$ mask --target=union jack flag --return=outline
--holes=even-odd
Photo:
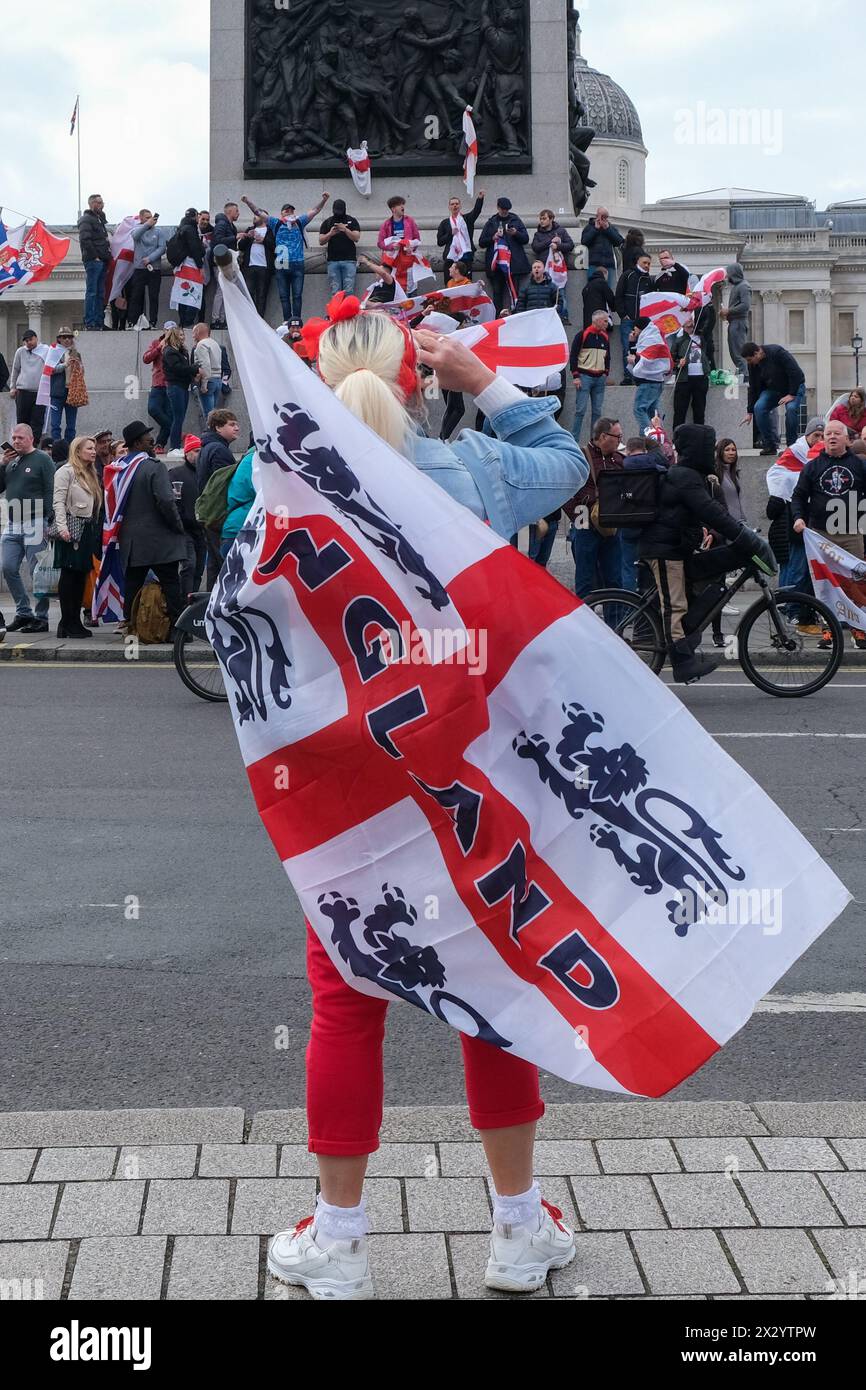
[[[127,455],[105,465],[103,477],[105,500],[105,517],[102,536],[103,548],[99,577],[94,589],[91,610],[93,620],[107,623],[124,621],[124,571],[119,548],[119,540],[126,502],[138,465],[149,456],[142,452],[134,455]]]

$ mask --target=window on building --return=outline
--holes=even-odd
[[[855,314],[853,310],[838,310],[834,317],[834,347],[850,348],[852,339],[855,333]]]
[[[617,179],[616,183],[617,191],[617,197],[620,202],[628,203],[630,199],[630,170],[628,160],[623,158],[618,161],[617,168]]]
[[[791,308],[788,312],[788,339],[789,343],[800,346],[805,345],[805,309]]]

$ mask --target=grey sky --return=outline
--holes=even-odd
[[[852,0],[715,0],[667,0],[664,6],[633,6],[590,0],[581,5],[582,51],[592,65],[613,76],[636,102],[648,148],[647,199],[731,184],[810,196],[819,204],[866,195],[866,180],[859,135],[866,126],[866,87],[857,80],[863,9]],[[45,0],[17,7],[4,27],[4,68],[0,109],[0,196],[8,223],[17,221],[10,208],[55,224],[73,221],[76,213],[76,142],[67,131],[76,93],[82,97],[82,194],[102,192],[111,222],[144,205],[161,212],[164,223],[176,221],[186,205],[207,206],[209,0],[149,0],[144,7],[124,0]],[[745,125],[729,113],[751,109],[757,114]],[[846,42],[852,43],[853,68],[843,62]]]

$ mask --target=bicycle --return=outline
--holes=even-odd
[[[189,690],[203,700],[210,702],[226,702],[229,698],[224,686],[221,666],[207,637],[205,622],[206,609],[211,595],[206,591],[188,594],[189,603],[176,621],[173,649],[174,664],[181,679]]]
[[[746,677],[761,691],[780,698],[797,698],[816,693],[834,677],[844,657],[844,633],[833,611],[814,596],[789,589],[773,591],[768,577],[774,572],[753,556],[688,635],[690,639],[705,631],[747,581],[754,578],[762,590],[762,596],[746,610],[737,627],[737,656]],[[649,565],[640,560],[640,568],[650,579],[640,593],[614,588],[592,592],[583,601],[607,623],[657,675],[662,670],[667,653],[657,592]],[[830,648],[805,651],[805,634],[798,630],[798,626],[815,626],[831,634]]]

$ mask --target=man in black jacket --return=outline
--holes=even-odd
[[[197,268],[203,269],[205,257],[205,246],[199,226],[199,214],[195,208],[188,208],[177,228],[176,234],[181,252],[180,259],[173,262],[173,270],[183,264],[186,259],[191,259]],[[178,308],[178,320],[181,327],[190,327],[197,319],[197,308],[192,305],[181,304]]]
[[[691,405],[694,424],[704,425],[710,368],[705,353],[703,341],[696,328],[694,315],[687,315],[679,332],[671,339],[670,348],[675,376],[673,429],[685,423],[688,410]]]
[[[684,294],[688,292],[689,271],[686,267],[676,261],[670,249],[663,249],[659,254],[659,260],[661,268],[659,275],[654,278],[654,290]]]
[[[792,498],[793,531],[800,537],[807,527],[824,535],[835,545],[860,561],[864,559],[864,536],[861,530],[866,510],[866,466],[862,456],[856,455],[849,449],[847,429],[841,421],[831,419],[824,427],[823,449],[815,457],[808,460],[799,476]],[[851,629],[857,648],[866,649],[866,633],[858,629]],[[832,645],[831,633],[824,632],[818,646],[826,649]]]
[[[199,587],[208,554],[204,528],[198,521],[195,514],[195,504],[198,494],[196,471],[202,441],[196,436],[189,434],[183,440],[183,462],[169,469],[168,475],[186,533],[187,554],[180,566],[180,576],[181,592],[183,597]]]
[[[461,198],[454,196],[449,201],[449,215],[440,222],[437,232],[437,245],[443,248],[443,282],[447,285],[449,280],[451,265],[458,262],[462,267],[464,273],[471,279],[474,256],[474,233],[475,225],[483,207],[485,191],[481,189],[471,211],[463,215]]]
[[[712,673],[718,663],[696,652],[700,639],[689,637],[724,589],[717,581],[729,570],[740,568],[753,553],[775,570],[776,563],[767,541],[735,520],[710,494],[707,481],[715,466],[715,430],[702,425],[682,425],[673,433],[677,460],[661,481],[658,517],[643,530],[638,547],[639,557],[649,562],[655,578],[662,614],[665,639],[675,682],[686,683]],[[701,549],[710,531],[719,532],[730,544]],[[691,584],[702,584],[700,605],[691,603]]]
[[[532,263],[530,278],[519,294],[515,312],[522,312],[557,306],[558,293],[549,276],[542,261],[537,260]]]
[[[758,344],[751,342],[743,344],[742,354],[749,371],[748,405],[743,424],[751,424],[753,414],[763,442],[762,455],[777,453],[779,446],[777,408],[783,405],[785,412],[786,444],[791,446],[800,434],[799,420],[800,406],[805,400],[805,378],[801,367],[790,352],[779,344]]]
[[[173,640],[175,622],[183,607],[177,566],[186,556],[184,528],[164,464],[153,456],[153,435],[148,426],[140,421],[134,421],[123,430],[124,442],[130,455],[143,452],[149,456],[137,465],[125,506],[119,537],[120,557],[125,570],[124,614],[126,622],[130,622],[134,601],[145,582],[149,570],[153,570],[162,588],[170,620],[169,641]]]
[[[587,270],[587,279],[582,292],[583,306],[584,330],[591,325],[595,312],[603,310],[612,315],[615,311],[615,300],[613,291],[609,285],[606,270],[601,266]]]
[[[230,445],[236,441],[240,428],[236,415],[228,409],[218,408],[209,413],[196,468],[196,482],[199,496],[214,473],[221,468],[237,465],[238,461],[231,452]],[[208,551],[207,578],[208,588],[212,588],[221,569],[222,559],[220,552],[221,529],[205,527],[205,537]]]
[[[498,242],[503,242],[511,254],[511,278],[518,296],[531,270],[525,249],[529,241],[529,235],[524,223],[512,210],[513,205],[509,198],[503,196],[497,200],[496,214],[487,220],[479,238],[479,247],[485,250],[485,263],[497,317],[501,314],[503,307],[510,307],[508,276],[503,269],[495,269],[493,264]]]
[[[640,315],[640,297],[654,288],[654,282],[649,273],[651,259],[649,251],[643,251],[637,256],[635,266],[621,275],[617,284],[615,296],[615,307],[620,319],[620,337],[622,353],[623,371],[622,385],[636,385],[635,379],[629,370],[628,363],[631,333],[635,322]]]
[[[590,273],[596,268],[602,268],[612,292],[615,286],[616,274],[616,249],[623,244],[624,239],[618,228],[610,224],[610,215],[607,207],[599,207],[594,217],[589,220],[581,235],[581,244],[587,248],[587,262]]]
[[[87,209],[83,212],[78,225],[79,244],[86,277],[85,308],[85,329],[93,331],[101,331],[104,325],[105,291],[105,275],[111,256],[103,198],[96,194],[89,197]]]
[[[236,224],[239,218],[239,206],[235,201],[224,204],[223,212],[216,215],[214,222],[210,251],[211,273],[216,286],[210,316],[211,329],[225,329],[227,325],[224,316],[223,296],[217,272],[213,264],[213,251],[219,244],[234,252],[238,248]]]

